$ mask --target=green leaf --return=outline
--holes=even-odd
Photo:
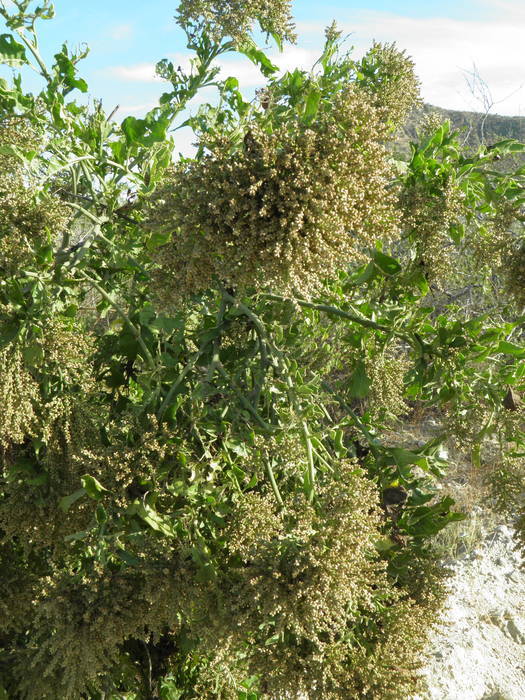
[[[403,448],[392,448],[389,450],[392,455],[397,466],[402,469],[407,466],[414,465],[422,466],[426,463],[426,459],[424,456]]]
[[[38,468],[34,461],[26,457],[20,457],[16,462],[9,467],[9,473],[14,475],[15,474],[25,474],[30,476],[34,476],[38,474]]]
[[[76,541],[84,539],[89,536],[89,532],[87,531],[80,531],[73,534],[64,537],[64,541],[67,542]]]
[[[83,93],[87,93],[88,87],[86,81],[76,76],[77,71],[74,64],[68,55],[67,46],[64,44],[60,53],[55,54],[56,63],[54,68],[58,78],[65,88],[63,92],[64,95],[76,89]]]
[[[136,567],[140,567],[140,560],[136,557],[123,549],[117,549],[116,553],[119,558],[125,563],[130,566]]]
[[[371,383],[367,375],[365,365],[363,361],[359,361],[356,366],[349,382],[349,392],[352,398],[362,399],[369,395]]]
[[[146,247],[149,252],[154,252],[158,248],[166,244],[170,240],[171,236],[171,232],[153,232],[149,237],[146,242]]]
[[[376,265],[385,275],[389,276],[393,276],[397,274],[401,271],[402,267],[399,262],[395,259],[391,257],[386,255],[380,251],[374,249],[372,256],[374,261]]]
[[[152,111],[143,119],[138,119],[129,115],[122,123],[121,128],[126,138],[128,145],[137,144],[142,146],[149,147],[156,143],[163,142],[166,138],[166,133],[169,126],[169,119],[161,114],[159,117],[158,109]]]
[[[388,537],[384,538],[379,540],[374,543],[376,550],[381,553],[390,550],[397,545]]]
[[[344,432],[341,428],[333,431],[331,435],[334,445],[334,449],[338,458],[340,458],[346,456],[347,450],[345,446],[343,441],[344,437]]]
[[[81,477],[81,482],[84,489],[88,496],[94,500],[99,500],[102,496],[103,492],[107,492],[107,489],[95,478],[87,474]]]
[[[505,354],[509,354],[518,357],[525,357],[525,348],[505,340],[501,340],[496,350],[496,352]]]
[[[223,85],[223,89],[226,91],[236,91],[239,87],[239,82],[237,78],[230,76],[224,81]]]
[[[170,537],[175,537],[177,533],[169,517],[163,516],[158,513],[150,506],[144,503],[135,503],[133,509],[133,511],[147,524],[153,529]]]
[[[274,40],[277,46],[280,53],[282,53],[283,49],[283,41],[281,35],[280,36],[277,32],[271,31],[270,30],[269,34]]]
[[[370,261],[358,275],[355,279],[352,280],[352,284],[357,285],[364,284],[372,279],[376,274],[376,266]]]
[[[107,513],[104,507],[100,504],[98,504],[96,510],[96,514],[95,512],[97,523],[101,525],[107,522]]]
[[[262,74],[266,77],[270,77],[279,70],[278,66],[274,65],[262,50],[258,49],[255,44],[246,44],[238,46],[237,50],[248,58],[256,65],[258,65]]]
[[[525,151],[525,144],[520,142],[513,139],[508,139],[492,144],[487,150],[490,152],[517,153]]]
[[[87,492],[85,488],[80,488],[73,493],[60,499],[59,503],[59,507],[65,514],[73,504],[85,495]]]
[[[15,66],[20,66],[28,63],[28,62],[24,46],[14,40],[13,36],[9,34],[2,34],[0,37],[0,63],[14,67]]]
[[[311,122],[316,115],[318,111],[321,97],[321,91],[317,87],[313,87],[309,92],[307,96],[303,117],[305,122]]]
[[[21,329],[21,325],[20,321],[16,320],[12,320],[7,322],[0,325],[0,349],[6,346],[16,338],[19,333]]]

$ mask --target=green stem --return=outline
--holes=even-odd
[[[321,385],[325,390],[332,394],[339,404],[350,416],[356,425],[364,435],[369,443],[370,449],[376,457],[379,453],[376,447],[376,439],[371,434],[359,417],[353,410],[334,390],[326,381],[323,381]]]
[[[309,502],[312,502],[315,495],[315,467],[311,442],[306,421],[302,419],[301,424],[301,429],[302,433],[307,455],[307,464],[306,481],[308,485],[308,492],[307,494]],[[294,392],[294,385],[287,368],[283,361],[282,368],[285,373],[285,380],[288,392],[288,397],[291,404],[297,414],[301,413],[300,407]]]
[[[315,494],[314,486],[315,482],[315,467],[311,442],[306,422],[302,420],[301,426],[307,452],[308,472],[307,470],[308,478],[308,484],[309,488],[308,493],[308,498],[309,502],[312,502]]]
[[[266,330],[260,318],[248,307],[236,299],[223,287],[221,287],[223,298],[228,300],[231,304],[236,306],[252,323],[254,327],[259,341],[260,363],[260,371],[258,380],[254,382],[253,395],[254,404],[257,405],[270,363],[268,349],[268,345],[266,341]]]
[[[159,410],[158,415],[159,420],[161,420],[169,406],[177,389],[185,378],[194,367],[198,360],[204,352],[210,341],[206,340],[200,347],[198,351],[196,352],[171,386]],[[215,347],[211,363],[208,369],[207,379],[210,381],[216,368],[218,367],[220,361],[218,352],[218,348],[216,344],[217,339],[215,339]],[[217,318],[217,328],[219,328],[223,322],[227,306],[225,298],[222,298]]]
[[[217,362],[217,370],[232,388],[242,404],[258,423],[262,428],[271,433],[275,432],[275,427],[267,423],[259,414],[250,401],[246,398],[241,390],[236,385],[231,377],[229,376],[221,362]]]
[[[90,212],[90,211],[81,206],[73,202],[68,202],[66,205],[73,208],[80,212],[94,223],[101,225],[107,222],[108,220],[106,217],[102,218],[98,217]]]
[[[332,466],[322,455],[322,454],[315,448],[312,442],[312,450],[315,455],[320,462],[331,472],[333,472],[333,468]]]
[[[158,412],[158,418],[160,422],[163,419],[164,415],[170,404],[177,389],[189,373],[194,367],[196,363],[202,354],[207,344],[206,343],[196,352],[171,386],[165,398],[164,399]]]
[[[278,503],[281,508],[283,508],[284,504],[279,490],[277,484],[271,463],[269,458],[265,455],[264,460],[265,464],[267,473],[273,492]]]
[[[155,370],[156,368],[155,362],[140,333],[140,332],[131,321],[128,316],[119,304],[94,280],[81,270],[77,270],[77,273],[94,287],[99,294],[112,306],[122,319],[128,328],[134,336],[142,349],[145,359],[150,369]]]
[[[42,75],[48,83],[52,83],[52,79],[42,58],[36,46],[29,41],[25,35],[24,31],[16,30],[18,35],[23,42],[30,51],[34,57],[40,69]]]
[[[71,160],[54,170],[43,179],[43,183],[44,182],[53,177],[59,172],[65,170],[78,163],[82,163],[87,160],[95,160],[94,156],[85,155]]]
[[[266,341],[266,331],[259,317],[251,311],[248,307],[237,300],[225,290],[223,289],[223,295],[229,300],[236,305],[239,310],[251,320],[260,339],[261,347],[265,348],[265,358],[268,362],[268,356],[266,352],[266,347],[271,347],[275,353],[277,358],[281,360],[281,355],[275,347],[269,345]],[[306,422],[302,420],[301,427],[307,455],[307,465],[308,499],[311,503],[315,495],[315,490],[314,486],[316,473],[312,445]],[[289,399],[297,412],[300,413],[300,409],[294,393],[294,386],[285,364],[281,362],[282,367],[285,373]]]
[[[346,319],[368,328],[381,331],[387,333],[392,334],[411,342],[410,336],[404,333],[396,331],[393,329],[375,322],[357,314],[351,314],[333,306],[322,304],[317,304],[300,299],[294,298],[289,298],[274,294],[262,294],[263,297],[271,300],[283,302],[290,301],[297,304],[302,307],[319,311]]]

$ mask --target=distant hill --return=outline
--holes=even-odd
[[[465,111],[449,110],[424,103],[422,108],[414,111],[404,127],[397,136],[393,150],[400,155],[406,156],[410,153],[409,143],[417,140],[417,130],[426,116],[432,113],[438,113],[444,120],[449,119],[454,130],[460,130],[464,135],[465,144],[473,149],[477,149],[481,143],[490,144],[507,139],[515,139],[525,143],[525,117],[513,117],[490,114],[486,116],[482,113]]]

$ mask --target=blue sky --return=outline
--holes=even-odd
[[[471,95],[464,76],[475,66],[489,87],[493,113],[525,114],[525,54],[522,48],[525,35],[525,0],[395,0],[331,0],[327,2],[295,0],[293,10],[300,37],[297,46],[288,46],[280,57],[274,52],[273,58],[284,69],[296,67],[309,68],[315,60],[323,40],[323,30],[334,18],[349,35],[357,55],[365,50],[373,40],[395,42],[414,58],[425,101],[445,107],[460,109],[482,109],[481,96]],[[165,56],[182,65],[188,60],[184,36],[173,20],[177,0],[154,0],[149,2],[129,0],[55,0],[56,19],[41,24],[42,51],[49,56],[66,39],[71,46],[85,41],[91,48],[91,54],[85,62],[83,71],[94,97],[101,97],[108,111],[118,104],[121,119],[129,113],[139,116],[153,106],[163,87],[154,77],[154,63]],[[253,91],[260,80],[256,70],[245,60],[224,59],[221,66],[225,74],[237,74],[247,92]]]

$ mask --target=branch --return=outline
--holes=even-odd
[[[323,304],[317,304],[304,300],[291,297],[285,297],[278,295],[269,293],[261,295],[265,298],[272,300],[283,302],[290,301],[302,307],[319,311],[346,319],[363,326],[386,333],[394,335],[411,343],[411,339],[409,335],[395,330],[386,326],[377,323],[360,315],[348,313],[336,307]]]

